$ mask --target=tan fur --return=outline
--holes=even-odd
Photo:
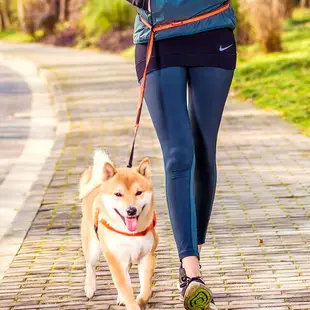
[[[109,266],[113,281],[119,294],[118,304],[125,303],[127,310],[135,310],[144,309],[152,293],[152,279],[155,267],[155,251],[158,244],[158,237],[154,229],[143,237],[124,236],[108,229],[100,223],[100,219],[107,221],[111,226],[120,231],[128,232],[128,229],[120,216],[114,211],[115,207],[123,216],[126,208],[134,206],[140,212],[136,231],[143,231],[152,223],[154,207],[153,190],[150,178],[151,178],[150,163],[148,159],[144,159],[137,168],[124,168],[116,169],[109,160],[103,165],[102,178],[101,184],[96,184],[92,178],[95,167],[89,167],[82,175],[80,181],[80,193],[83,197],[82,204],[82,215],[81,229],[82,245],[86,263],[86,271],[85,288],[86,296],[90,298],[94,295],[96,289],[95,266],[101,250]],[[128,273],[132,263],[138,263],[141,290],[136,300],[134,296]],[[94,224],[98,225],[99,242],[94,229]],[[120,192],[123,197],[116,197],[115,192]],[[141,191],[141,195],[136,194]]]

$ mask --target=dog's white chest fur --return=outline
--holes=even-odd
[[[150,252],[152,248],[154,243],[154,239],[153,235],[150,231],[146,236],[131,237],[122,235],[121,234],[113,233],[113,237],[107,240],[107,246],[110,251],[123,262],[130,262],[136,265],[140,260],[140,259]]]

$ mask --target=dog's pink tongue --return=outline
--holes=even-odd
[[[139,217],[126,217],[126,225],[129,231],[131,232],[135,232],[137,230],[138,218]]]

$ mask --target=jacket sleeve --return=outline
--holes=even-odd
[[[148,1],[150,0],[126,0],[133,5],[146,11],[148,11]]]

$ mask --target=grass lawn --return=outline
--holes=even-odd
[[[135,51],[135,50],[134,46],[132,46],[127,49],[121,52],[121,56],[126,57],[124,58],[134,59]]]
[[[35,41],[33,37],[27,34],[21,32],[11,31],[8,31],[4,32],[0,32],[0,40],[5,40],[18,43],[26,43],[33,42]]]
[[[292,122],[306,134],[310,136],[310,9],[306,10],[296,10],[292,19],[285,22],[283,33],[283,45],[284,51],[280,53],[263,54],[257,45],[242,47],[239,50],[239,59],[234,81],[233,86],[238,97],[252,99],[257,106],[268,109],[273,109],[279,111],[285,120]]]

